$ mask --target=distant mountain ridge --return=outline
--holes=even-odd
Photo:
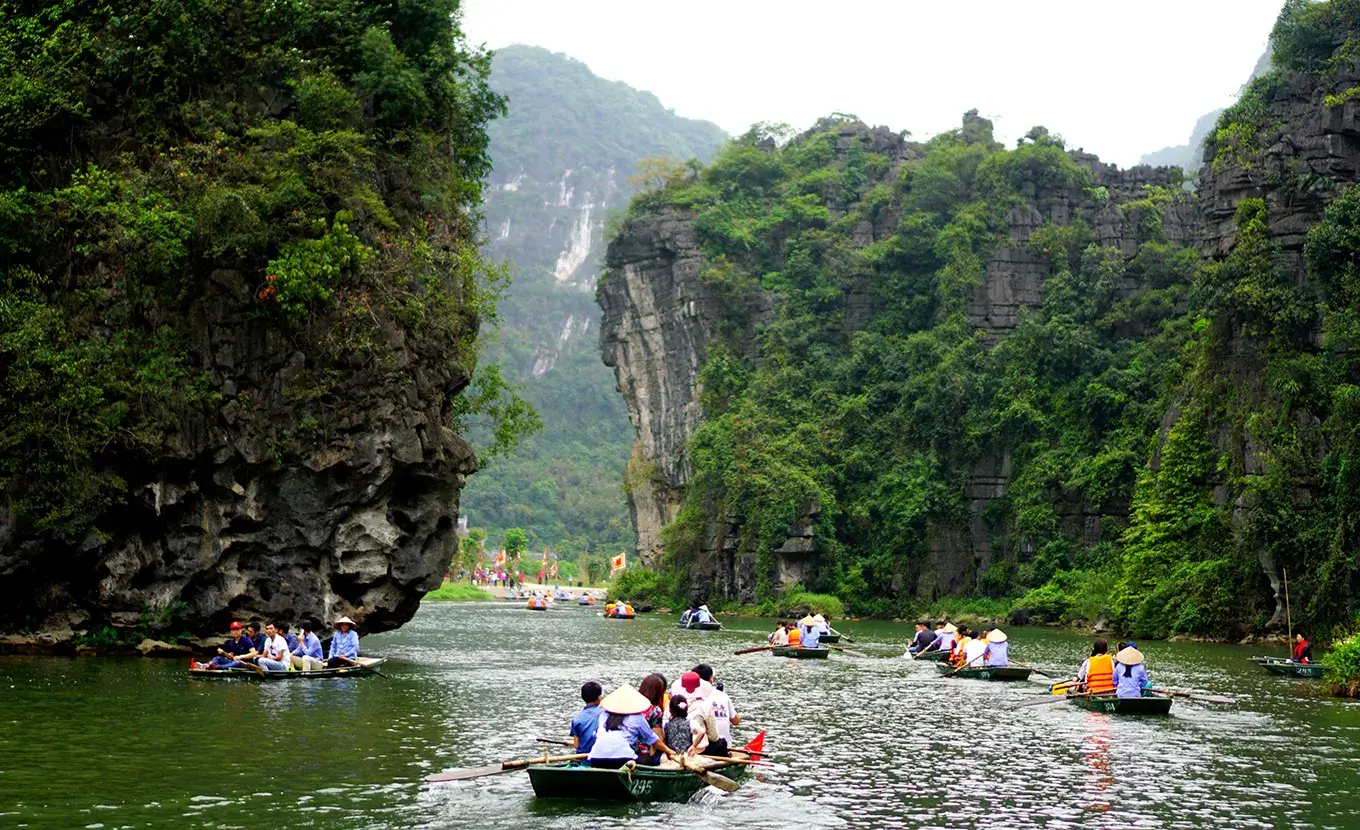
[[[1140,158],[1139,164],[1153,166],[1180,166],[1188,175],[1196,174],[1202,164],[1205,140],[1210,136],[1225,109],[1219,108],[1202,116],[1198,119],[1187,144],[1168,147],[1146,154]],[[1258,60],[1247,83],[1269,71],[1271,67],[1270,52],[1269,47]],[[1245,82],[1241,90],[1247,89]]]
[[[708,161],[728,137],[716,124],[677,117],[652,94],[597,76],[581,61],[537,47],[517,45],[498,50],[493,61],[491,86],[509,99],[509,114],[488,128],[494,170],[487,185],[484,210],[488,255],[514,264],[514,280],[500,308],[503,319],[499,343],[490,356],[525,385],[525,395],[542,415],[546,428],[521,446],[512,458],[494,460],[468,483],[462,509],[472,525],[486,528],[494,545],[507,527],[524,527],[536,549],[547,546],[569,552],[632,546],[632,533],[621,481],[634,438],[611,372],[599,362],[596,334],[600,312],[593,297],[603,255],[606,218],[626,207],[632,192],[628,180],[643,159],[659,156]]]

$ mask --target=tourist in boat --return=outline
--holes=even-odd
[[[713,623],[715,619],[706,604],[702,604],[697,609],[693,617],[693,622],[698,624]]]
[[[775,647],[789,646],[789,634],[785,622],[779,620],[776,630],[769,635],[767,642],[771,645]]]
[[[819,647],[820,635],[820,631],[815,622],[813,616],[806,616],[799,621],[801,647],[810,649]]]
[[[928,652],[941,651],[952,653],[958,631],[957,627],[951,623],[940,622],[937,626],[934,641],[924,650]]]
[[[964,628],[956,633],[950,648],[948,660],[949,664],[957,666],[962,665],[963,655],[963,651],[970,639],[968,629]]]
[[[594,681],[587,681],[581,688],[581,696],[585,706],[572,719],[570,729],[573,745],[578,753],[589,753],[593,748],[599,723],[604,710],[600,707],[603,691],[601,685]]]
[[[680,623],[687,625],[692,621],[697,611],[697,606],[691,602],[686,610],[681,614]]]
[[[968,638],[964,643],[960,651],[961,665],[968,668],[977,668],[982,667],[987,649],[987,642],[976,629],[969,629]]]
[[[337,632],[332,638],[328,655],[327,668],[340,668],[358,665],[359,653],[359,640],[354,621],[346,616],[343,616],[333,624]]]
[[[829,624],[822,614],[816,614],[813,618],[814,624],[818,630],[819,639],[831,635],[831,630]]]
[[[1094,641],[1090,657],[1085,660],[1077,674],[1078,688],[1081,693],[1095,695],[1108,695],[1115,691],[1116,687],[1114,675],[1114,659],[1108,652],[1108,642],[1100,637]]]
[[[725,691],[721,683],[715,682],[713,668],[706,664],[699,664],[692,670],[700,677],[701,682],[709,684],[713,688],[707,695],[707,700],[711,706],[720,737],[731,747],[731,725],[740,725],[741,719],[734,706],[730,697]]]
[[[615,616],[616,603],[611,601],[606,604],[604,610],[604,615],[608,617]]]
[[[659,740],[643,715],[654,705],[634,688],[624,685],[604,697],[600,705],[604,711],[599,719],[593,747],[588,754],[587,763],[593,767],[619,769],[628,762],[649,763],[652,757],[651,748]],[[638,756],[637,747],[645,747],[646,758]]]
[[[244,629],[240,621],[233,621],[229,627],[229,637],[222,646],[217,649],[217,655],[208,664],[196,663],[195,668],[226,670],[236,668],[247,668],[245,660],[254,658],[257,654],[253,641],[244,636]]]
[[[915,625],[916,632],[914,637],[908,648],[908,653],[913,655],[921,653],[929,649],[930,645],[935,639],[935,633],[930,630],[928,624],[924,622],[917,622]]]
[[[266,626],[264,646],[256,662],[257,666],[267,671],[287,671],[291,669],[291,654],[286,641],[275,624],[271,623]]]
[[[1313,662],[1312,657],[1312,647],[1302,632],[1295,635],[1295,640],[1292,650],[1292,658],[1295,662],[1307,664]]]
[[[710,697],[714,690],[711,684],[704,682],[697,672],[685,672],[681,677],[681,685],[688,700],[689,718],[693,738],[688,754],[699,754],[724,757],[730,754],[727,740],[721,736]]]
[[[999,629],[991,629],[984,638],[985,650],[983,665],[987,667],[1004,667],[1008,665],[1008,636]]]
[[[284,639],[288,647],[290,655],[298,645],[299,641],[297,637],[290,632],[290,626],[286,623],[276,623],[276,627],[279,633]]]
[[[263,627],[259,621],[252,621],[246,625],[245,636],[251,641],[256,651],[263,652],[264,640]]]
[[[1144,665],[1144,657],[1137,649],[1130,646],[1119,651],[1115,656],[1115,670],[1116,696],[1120,698],[1135,698],[1144,696],[1144,691],[1151,683]]]
[[[687,696],[682,693],[671,693],[669,707],[669,718],[664,728],[665,744],[675,752],[687,752],[693,743],[693,735],[689,721],[688,702]]]
[[[665,677],[658,673],[653,673],[644,678],[637,691],[653,705],[642,715],[653,730],[658,742],[651,747],[651,756],[639,762],[652,765],[659,764],[662,758],[673,754],[666,741],[663,727],[666,714],[667,683]],[[641,760],[647,752],[648,747],[638,746],[637,751]]]
[[[324,654],[320,641],[314,630],[316,624],[310,620],[303,620],[298,626],[300,634],[297,647],[291,651],[291,661],[294,669],[304,671],[312,671],[325,667]]]
[[[787,646],[791,648],[802,648],[802,635],[800,627],[791,621],[787,626],[788,632],[788,639]]]

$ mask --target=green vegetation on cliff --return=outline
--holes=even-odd
[[[461,378],[445,390],[442,409],[469,419],[489,413],[498,450],[513,442],[532,417],[492,374],[476,383],[473,397],[458,396],[476,366],[478,321],[490,318],[503,277],[485,269],[476,247],[482,178],[489,172],[485,124],[502,112],[503,102],[487,85],[488,55],[467,47],[457,26],[459,0],[291,0],[122,0],[111,2],[60,1],[0,5],[0,486],[19,520],[41,532],[76,535],[125,498],[127,471],[162,461],[166,435],[209,404],[249,409],[265,402],[210,381],[211,367],[252,354],[203,354],[215,323],[244,313],[252,320],[258,354],[291,343],[298,364],[285,374],[289,416],[271,420],[266,441],[276,464],[298,445],[326,442],[359,404],[338,391],[346,375],[360,368]],[[429,364],[396,365],[389,344],[395,339]],[[170,450],[184,460],[193,447]]]
[[[1356,567],[1357,369],[1360,189],[1345,191],[1307,237],[1307,282],[1268,238],[1265,202],[1248,198],[1238,210],[1236,246],[1219,262],[1177,245],[1167,223],[1189,197],[1174,180],[1116,200],[1056,138],[1036,129],[1012,151],[999,147],[980,118],[891,159],[873,151],[892,144],[834,117],[790,141],[759,128],[733,142],[712,165],[693,173],[676,169],[664,186],[635,199],[629,221],[672,209],[695,213],[709,287],[727,299],[728,316],[701,372],[703,419],[687,449],[693,470],[679,518],[665,530],[671,589],[705,555],[715,521],[741,527],[741,547],[754,552],[758,600],[776,598],[779,550],[794,528],[810,526],[817,545],[815,589],[837,594],[853,613],[899,615],[948,593],[1000,598],[1008,606],[1054,622],[1110,616],[1118,628],[1151,637],[1179,633],[1221,636],[1262,628],[1276,608],[1267,575],[1289,568],[1297,623],[1316,631],[1346,620]],[[1357,19],[1353,2],[1290,4],[1275,32],[1277,71],[1253,83],[1210,138],[1217,168],[1251,166],[1272,134],[1268,89],[1288,71],[1323,72],[1351,58]],[[1048,264],[1040,297],[1009,326],[985,323],[971,310],[998,251],[1015,247],[1016,222],[1034,217],[1021,244]],[[968,487],[989,468],[1006,486],[975,517]],[[980,521],[987,544],[984,556],[956,555]],[[777,298],[772,319],[754,319],[761,293]],[[1319,200],[1339,193],[1316,182],[1301,191]],[[1116,231],[1123,249],[1103,242]]]

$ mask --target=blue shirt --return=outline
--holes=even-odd
[[[821,634],[816,625],[803,628],[800,644],[805,648],[818,648]]]
[[[1150,683],[1145,667],[1141,664],[1130,667],[1115,663],[1116,696],[1120,698],[1136,698],[1142,696],[1144,687]],[[1125,675],[1128,669],[1128,676]]]
[[[313,632],[308,632],[302,640],[296,644],[292,649],[292,654],[302,657],[312,657],[318,659],[322,659],[324,655],[319,639]]]
[[[637,759],[635,746],[652,746],[658,740],[656,735],[644,716],[640,714],[626,716],[619,729],[611,731],[604,727],[609,714],[601,711],[597,723],[595,742],[589,755],[590,759]]]
[[[243,639],[249,640],[256,651],[263,652],[265,641],[264,633],[258,633],[252,638],[248,634],[243,636]]]
[[[299,644],[298,638],[290,632],[284,635],[285,641],[290,652],[296,652]]]
[[[596,733],[600,722],[600,717],[603,711],[598,705],[592,704],[583,708],[572,720],[570,728],[570,735],[578,739],[577,753],[589,753],[595,744]]]
[[[347,634],[337,630],[331,642],[328,657],[333,658],[338,656],[357,660],[359,653],[359,639],[356,631],[351,629]]]
[[[1003,667],[1008,665],[1008,641],[987,644],[987,656],[984,662],[984,666],[990,666]]]
[[[252,640],[244,635],[238,639],[229,637],[222,647],[222,650],[233,656],[238,656],[248,654],[255,646]]]

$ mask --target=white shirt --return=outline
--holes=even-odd
[[[282,661],[289,657],[290,653],[288,649],[286,640],[282,636],[276,635],[272,638],[266,636],[264,645],[263,656],[267,659]]]
[[[964,647],[964,665],[968,667],[981,667],[983,663],[982,657],[985,652],[988,644],[980,638],[974,638],[967,643]]]
[[[716,722],[719,736],[731,743],[731,719],[736,713],[730,697],[723,691],[715,688],[708,694],[708,701],[712,708],[714,718]]]

